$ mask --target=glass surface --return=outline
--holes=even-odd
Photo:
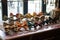
[[[28,13],[29,13],[33,14],[31,13],[36,12],[37,14],[42,11],[42,0],[32,0],[34,1],[29,0],[28,3]]]
[[[46,11],[48,13],[54,9],[55,7],[55,0],[47,0]]]
[[[8,1],[8,5],[7,3],[8,7],[8,16],[9,18],[9,14],[12,13],[15,15],[15,14],[19,13],[23,14],[23,2],[17,1]]]
[[[6,0],[9,1],[24,1],[22,0]]]
[[[0,21],[2,21],[2,9],[1,0],[0,1]]]

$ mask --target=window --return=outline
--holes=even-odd
[[[8,8],[8,16],[9,18],[9,14],[12,13],[15,15],[15,14],[19,13],[23,14],[23,0],[9,0],[7,1],[8,3],[7,2]]]
[[[0,1],[0,21],[2,21],[2,9],[1,0]]]
[[[28,0],[28,13],[32,13],[31,14],[34,12],[38,13],[42,11],[42,0]]]
[[[48,13],[54,9],[55,7],[55,0],[47,0],[46,11]]]

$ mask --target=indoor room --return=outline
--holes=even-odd
[[[59,40],[60,38],[60,0],[0,0],[0,40]]]

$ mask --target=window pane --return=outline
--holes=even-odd
[[[27,0],[30,1],[40,1],[38,0]]]
[[[23,14],[23,2],[17,2],[19,1],[13,2],[15,1],[11,1],[9,2],[8,3],[8,16],[9,18],[9,14],[12,13],[15,15],[15,14],[19,13]]]
[[[41,12],[42,8],[42,0],[35,0],[33,1],[29,0],[28,3],[28,13],[32,13],[31,14],[34,12],[38,13]]]
[[[30,1],[35,1],[33,0],[27,0]]]
[[[8,17],[10,13],[12,13],[16,14],[17,12],[17,2],[8,2]]]
[[[46,12],[48,13],[54,9],[55,7],[55,0],[49,0],[47,5],[46,6]]]
[[[1,2],[0,2],[0,21],[2,21],[2,6],[1,6]],[[1,1],[1,0],[0,0]]]
[[[33,13],[35,10],[35,6],[34,1],[28,1],[28,13]]]
[[[9,1],[24,1],[22,0],[6,0]]]

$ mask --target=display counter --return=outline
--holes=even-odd
[[[43,28],[37,31],[33,31],[33,32],[19,32],[18,33],[11,36],[8,35],[5,37],[6,38],[6,40],[22,40],[23,39],[24,40],[26,39],[26,40],[30,40],[31,39],[31,40],[34,39],[34,40],[38,39],[38,40],[42,39],[42,38],[45,39],[46,37],[49,38],[50,37],[53,36],[52,38],[54,38],[54,36],[56,36],[59,32],[60,31],[60,24],[54,24],[54,25],[51,25],[45,28]],[[37,38],[37,37],[39,37]],[[22,38],[22,39],[21,39]],[[27,39],[26,38],[27,38]],[[35,38],[36,38],[36,39]],[[40,39],[39,39],[40,38]]]

